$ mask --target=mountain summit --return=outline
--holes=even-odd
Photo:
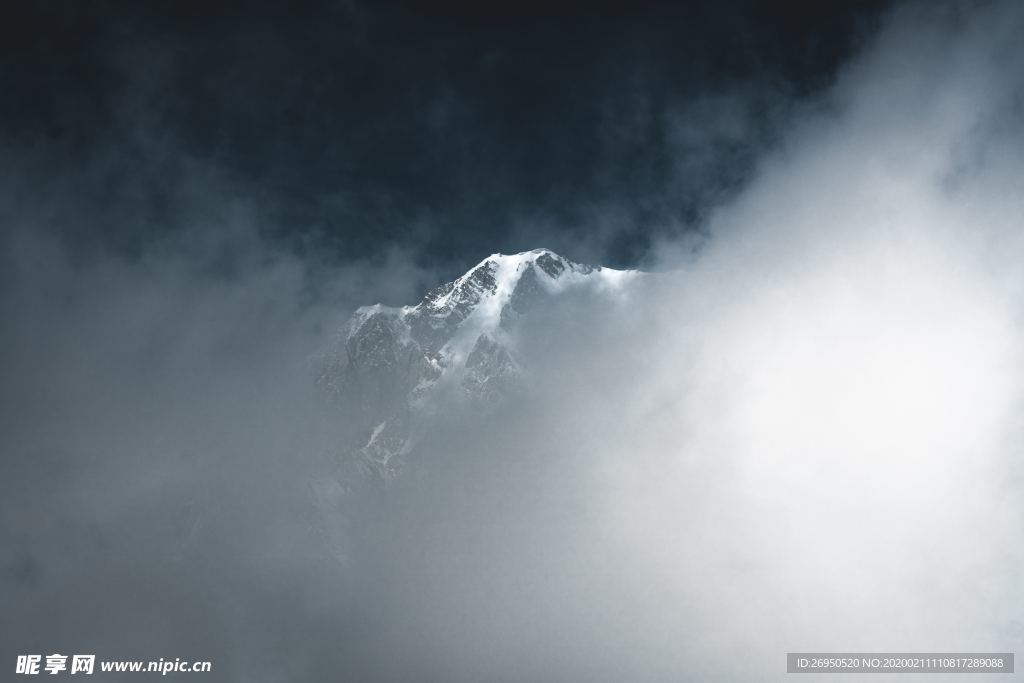
[[[401,456],[411,449],[416,420],[430,413],[440,399],[492,402],[498,400],[514,386],[520,370],[515,341],[519,320],[540,302],[571,290],[585,289],[601,296],[621,292],[640,272],[611,269],[576,263],[544,248],[510,255],[492,254],[455,280],[431,290],[417,305],[398,307],[378,305],[359,307],[344,327],[337,345],[329,354],[318,382],[357,423],[356,444],[349,449],[361,469],[386,477],[395,475],[401,465]]]

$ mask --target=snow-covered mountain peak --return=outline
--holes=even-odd
[[[396,467],[394,457],[408,450],[415,415],[429,410],[443,396],[447,400],[460,395],[487,402],[501,398],[515,385],[521,369],[515,345],[520,319],[541,303],[575,288],[601,296],[621,294],[641,272],[596,267],[571,261],[545,248],[512,254],[491,254],[456,279],[430,291],[418,304],[400,307],[377,305],[358,308],[345,327],[341,346],[329,357],[319,382],[355,413],[364,427],[365,441],[355,449],[366,466],[386,474]]]
[[[550,294],[555,294],[569,287],[587,282],[604,289],[615,288],[635,275],[637,271],[622,271],[576,263],[548,249],[541,248],[514,254],[493,254],[481,261],[459,278],[430,292],[417,308],[425,309],[435,316],[445,316],[461,307],[481,305],[493,315],[499,315],[504,306],[510,302],[521,286],[531,288],[537,284]]]

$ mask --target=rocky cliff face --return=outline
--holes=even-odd
[[[387,478],[400,472],[404,455],[414,446],[417,424],[426,419],[441,401],[471,401],[494,405],[513,390],[521,370],[515,347],[519,323],[538,303],[572,289],[585,288],[600,295],[621,291],[638,275],[638,271],[620,271],[572,262],[544,248],[512,255],[493,254],[457,279],[431,290],[417,305],[398,307],[377,305],[358,308],[344,328],[335,347],[329,354],[317,381],[357,426],[355,442],[345,449],[346,455],[365,472]]]

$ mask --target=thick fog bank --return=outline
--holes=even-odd
[[[227,263],[169,243],[138,260],[79,254],[17,220],[4,239],[0,411],[0,573],[4,662],[24,653],[95,653],[103,659],[209,658],[219,680],[653,681],[773,679],[782,675],[785,651],[1014,651],[1024,637],[1020,399],[1024,390],[1022,273],[1024,51],[1018,46],[1024,15],[1014,3],[924,4],[898,10],[826,94],[797,106],[791,131],[738,199],[711,216],[702,241],[662,244],[656,254],[663,267],[614,299],[568,295],[529,316],[519,334],[523,389],[498,408],[447,409],[424,429],[403,475],[388,482],[358,478],[337,459],[350,424],[315,387],[316,359],[354,306],[379,300],[413,302],[431,276],[402,256],[336,272],[283,253],[243,231],[225,238]]]

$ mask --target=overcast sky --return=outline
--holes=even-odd
[[[80,239],[134,250],[196,221],[217,221],[235,205],[246,205],[262,231],[299,249],[316,250],[341,263],[379,253],[388,246],[410,249],[418,262],[456,274],[488,253],[547,247],[584,259],[621,267],[650,261],[652,239],[697,229],[706,213],[742,187],[759,155],[776,141],[793,106],[828,87],[840,65],[877,25],[881,2],[543,3],[363,3],[338,0],[288,3],[66,2],[19,3],[7,9],[0,37],[0,146],[16,172],[19,200],[47,206],[49,227]]]

